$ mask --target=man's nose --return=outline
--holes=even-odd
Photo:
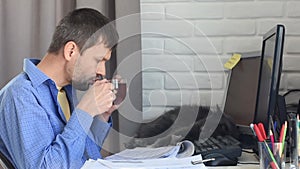
[[[106,71],[105,62],[102,63],[101,61],[97,66],[96,74],[101,75],[104,77],[106,76]]]

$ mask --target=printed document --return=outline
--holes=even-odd
[[[150,147],[137,147],[133,149],[127,149],[113,155],[109,156],[104,159],[108,160],[137,160],[148,159],[165,158],[176,157],[180,158],[185,157],[192,156],[194,152],[194,147],[193,143],[187,140],[180,142],[175,146],[157,147],[156,148]]]
[[[168,158],[151,159],[141,160],[105,160],[101,159],[95,160],[88,160],[81,169],[206,169],[205,165],[202,163],[194,165],[193,166],[192,161],[201,161],[203,156],[199,155],[195,155],[197,156],[193,156],[182,158],[174,158],[176,157]]]

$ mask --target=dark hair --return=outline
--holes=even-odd
[[[52,41],[48,49],[48,53],[57,53],[66,43],[70,41],[74,41],[79,47],[81,53],[90,47],[94,46],[95,44],[100,42],[99,40],[101,36],[101,43],[104,43],[105,47],[112,49],[116,46],[119,38],[118,34],[114,26],[109,19],[96,10],[88,8],[80,8],[82,9],[77,9],[71,12],[60,21],[56,28],[52,38]]]

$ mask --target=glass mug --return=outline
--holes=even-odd
[[[112,83],[114,87],[114,89],[116,92],[116,97],[114,101],[113,100],[113,105],[117,105],[121,104],[124,100],[126,96],[127,89],[126,80],[122,78],[118,75],[114,76],[111,80],[107,80]],[[105,78],[101,75],[99,75],[95,78],[98,80],[102,80]]]
[[[113,78],[111,81],[111,82],[114,86],[114,91],[115,89],[117,91],[116,95],[116,99],[113,101],[113,105],[117,105],[121,104],[124,100],[126,96],[127,87],[126,82],[126,80],[121,78]]]

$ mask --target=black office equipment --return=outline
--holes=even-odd
[[[236,158],[241,156],[241,152],[240,142],[231,136],[229,135],[224,135],[222,136],[212,136],[206,139],[201,139],[194,141],[195,149],[195,153],[193,154],[200,154],[204,156],[214,153],[222,154],[223,155],[231,159],[236,159]]]
[[[300,89],[292,89],[283,94],[284,99],[286,104],[287,113],[295,113],[299,112],[298,109],[300,98]]]
[[[274,118],[277,122],[278,120],[280,124],[284,124],[287,119],[287,110],[286,106],[285,97],[281,95],[278,94],[277,97],[276,109],[274,115],[273,119]]]
[[[205,166],[233,166],[237,165],[238,160],[236,159],[232,159],[227,156],[224,155],[219,153],[210,153],[212,154],[202,155],[203,160],[204,159],[215,159],[213,160],[209,160],[211,161],[204,162]]]
[[[297,111],[297,114],[300,115],[300,99],[299,99]]]
[[[254,123],[263,122],[267,135],[269,135],[269,117],[274,115],[276,109],[276,105],[281,75],[282,67],[282,63],[283,47],[284,41],[285,29],[283,25],[277,25],[266,33],[263,37],[262,51],[260,71],[256,103],[256,107],[254,119]]]
[[[239,137],[238,139],[241,143],[241,147],[249,149],[255,147],[256,141],[250,128],[249,124],[253,122],[255,113],[256,101],[260,66],[261,58],[260,59],[261,53],[260,51],[254,52],[242,53],[240,61],[237,64],[229,73],[228,82],[224,107],[224,113],[230,117],[237,127],[239,133]]]
[[[255,111],[257,92],[258,81],[259,77],[260,57],[260,52],[253,52],[251,53],[242,54],[242,57],[239,62],[231,71],[229,77],[228,87],[227,87],[225,103],[224,108],[224,113],[230,116],[235,124],[241,129],[241,128],[245,127],[249,128],[249,124],[253,122]]]

